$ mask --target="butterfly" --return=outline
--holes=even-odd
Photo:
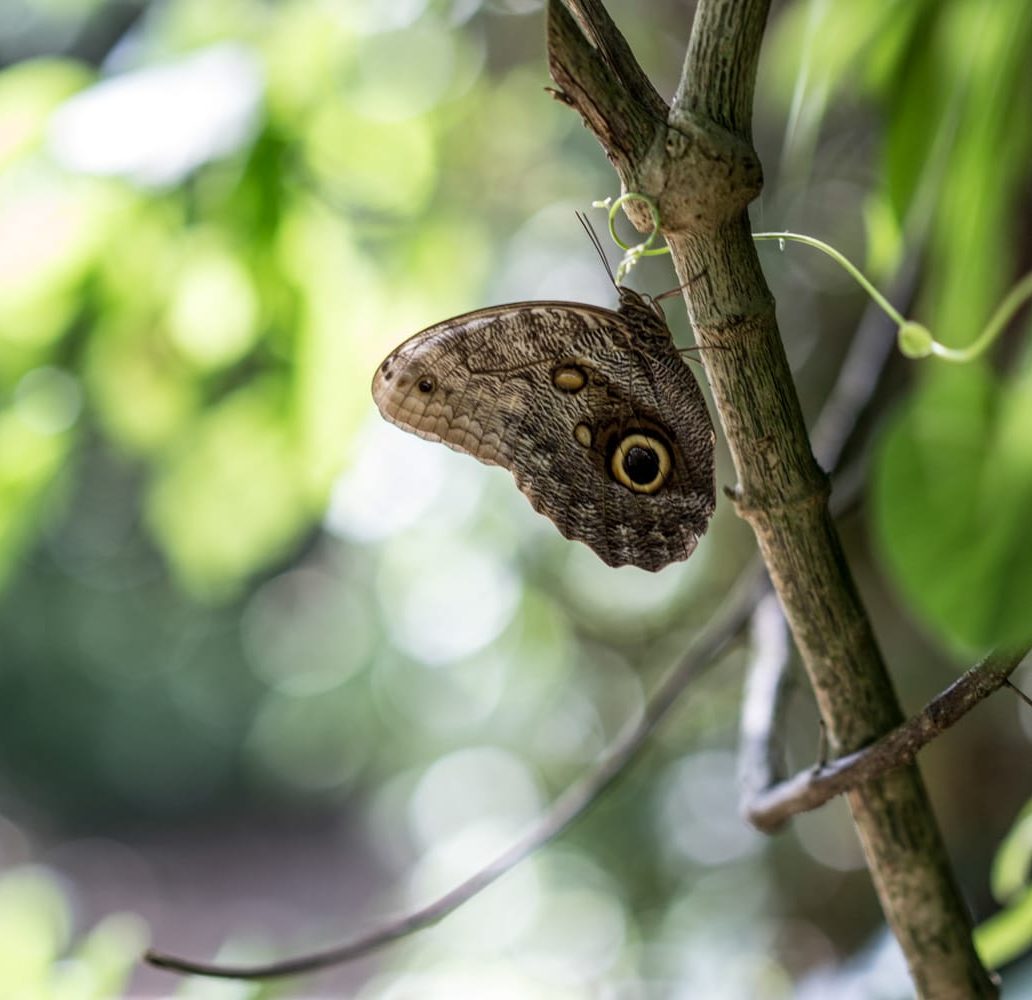
[[[714,511],[714,432],[705,400],[695,377],[675,346],[661,309],[655,301],[613,281],[620,299],[616,310],[565,301],[528,301],[490,307],[451,318],[417,333],[391,352],[375,372],[371,392],[383,418],[404,429],[509,471],[536,511],[548,517],[565,537],[584,542],[611,567],[630,564],[653,572],[692,554]]]

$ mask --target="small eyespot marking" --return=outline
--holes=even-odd
[[[428,377],[423,377],[418,382],[417,387],[421,393],[429,393],[433,391],[434,387],[434,382],[432,378]]]
[[[593,437],[591,427],[584,423],[578,423],[574,429],[574,436],[578,443],[587,448],[591,446]]]
[[[588,377],[584,369],[574,363],[560,364],[552,373],[552,381],[554,386],[562,392],[575,393],[581,390],[587,383]]]

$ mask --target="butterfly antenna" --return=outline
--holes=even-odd
[[[578,211],[576,215],[578,219],[599,256],[604,268],[614,287],[618,287],[611,267],[607,259],[601,242],[596,232],[585,214]]]

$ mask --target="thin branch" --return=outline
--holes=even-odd
[[[628,43],[611,18],[600,0],[565,0],[565,6],[577,21],[583,36],[599,54],[605,65],[610,68],[621,88],[645,105],[650,106],[653,114],[662,120],[666,118],[667,105],[637,61]]]
[[[926,705],[924,709],[869,746],[838,759],[818,771],[809,769],[782,783],[753,795],[744,810],[745,817],[757,828],[768,833],[775,830],[796,814],[817,808],[833,797],[856,788],[913,761],[921,748],[944,732],[984,699],[1009,682],[1008,678],[1032,648],[1032,643],[1013,650],[995,652],[971,668],[952,685]]]
[[[738,138],[751,141],[752,102],[760,48],[768,14],[769,0],[738,0],[732,3],[702,2],[698,4],[681,77],[671,108],[671,123],[677,125],[685,119],[697,117],[726,129]]]
[[[786,622],[776,597],[771,590],[761,598],[753,614],[750,639],[754,654],[747,670],[741,715],[739,745],[739,782],[744,803],[769,788],[783,777],[781,739],[782,725],[790,693],[793,686],[789,669],[791,651]]]
[[[596,133],[605,130],[608,156],[621,176],[645,156],[665,127],[667,107],[634,59],[626,42],[597,0],[569,1],[566,5],[554,0],[548,6],[549,64],[551,76],[560,89],[555,96],[579,111],[589,129]]]
[[[764,574],[757,560],[745,570],[716,618],[698,635],[687,653],[659,684],[640,719],[629,724],[592,771],[562,794],[544,817],[486,867],[428,905],[386,923],[383,927],[339,946],[294,959],[253,966],[234,966],[199,962],[153,950],[147,952],[145,960],[155,966],[182,973],[229,979],[263,979],[307,973],[362,957],[411,934],[436,924],[521,862],[524,858],[560,835],[610,788],[644,748],[649,738],[689,683],[717,664],[722,653],[746,625],[763,588]]]
[[[835,383],[824,404],[811,434],[811,440],[815,456],[823,468],[832,469],[838,466],[842,454],[861,413],[867,406],[889,360],[895,353],[896,338],[894,325],[875,303],[869,302],[863,313]],[[921,253],[913,251],[906,256],[898,269],[888,296],[893,305],[906,315],[916,290],[919,276]],[[923,244],[926,233],[919,229],[910,241],[915,247]]]
[[[656,106],[654,89],[641,85],[644,77],[623,41],[609,37],[616,32],[597,0],[567,0],[567,6],[577,14],[580,25],[554,0],[549,5],[550,61],[563,100],[577,108],[600,137],[625,183],[637,180],[637,151],[647,147],[652,153],[671,148],[680,156],[681,175],[671,178],[645,163],[645,178],[676,192],[685,177],[699,177],[696,200],[663,201],[665,220],[715,219],[708,210],[724,194],[744,205],[759,186],[759,172],[755,157],[718,133],[686,132],[682,122],[674,122],[682,140],[669,147],[651,143]],[[650,699],[641,720],[629,726],[595,769],[558,799],[547,816],[489,866],[437,900],[347,944],[293,960],[239,968],[194,962],[153,951],[146,957],[154,964],[171,970],[223,978],[259,979],[309,972],[364,955],[439,921],[541,846],[559,835],[618,779],[690,681],[712,665],[746,623],[762,589],[763,572],[755,565],[742,576],[731,603],[725,605],[718,619],[698,636],[690,651]],[[717,59],[709,67],[728,76],[726,88],[714,87],[714,106],[703,108],[716,124],[731,128],[737,136],[748,135],[748,108],[759,40],[756,19],[765,2],[717,3],[708,0],[699,6],[710,31],[717,27],[711,12],[720,10],[729,18],[728,35],[735,36],[736,5],[743,23],[753,25],[740,56],[747,70],[744,75],[718,49],[706,50]],[[756,329],[750,310],[769,301],[762,288],[755,285],[758,272],[738,288],[739,321],[745,331]],[[713,280],[721,274],[715,263],[706,273],[709,291],[720,290]],[[720,189],[719,178],[727,178],[729,189]],[[734,222],[721,233],[738,232]],[[633,188],[651,191],[650,182]],[[690,113],[703,105],[682,106]]]
[[[1032,709],[1032,699],[1008,679],[1005,681],[1005,685],[1021,700]]]

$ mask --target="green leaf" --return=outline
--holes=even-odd
[[[289,431],[289,413],[285,411],[282,387],[274,378],[241,389],[210,411],[187,433],[154,478],[147,501],[147,518],[184,586],[199,596],[218,598],[229,596],[253,573],[284,557],[310,524],[315,511],[304,490],[295,447]]]
[[[49,871],[41,867],[25,866],[6,873],[0,881],[0,995],[10,997],[43,994],[41,989],[49,978],[49,970],[69,941],[71,930],[71,917],[68,904],[57,881]],[[40,988],[40,994],[28,992]]]
[[[876,462],[874,489],[874,521],[881,557],[915,612],[945,643],[965,653],[1027,638],[1031,626],[1027,608],[1032,604],[1032,525],[1027,514],[1032,507],[1032,442],[1026,430],[1032,423],[1032,379],[1027,374],[1000,388],[985,369],[974,365],[957,370],[937,365],[909,403],[897,413],[884,436]]]
[[[27,59],[0,72],[0,168],[7,168],[20,157],[39,148],[45,140],[49,115],[63,101],[89,84],[93,74],[81,65],[67,60],[52,58]]]
[[[130,975],[149,939],[149,929],[141,917],[131,913],[122,912],[107,915],[76,947],[73,961],[57,966],[54,971],[56,982],[53,988],[53,1000],[98,1000],[123,995]]]
[[[981,959],[990,967],[996,967],[1021,955],[1032,945],[1032,885],[1028,885],[1032,864],[1032,802],[1028,802],[1002,843],[994,859],[991,880],[993,895],[999,902],[1008,904],[1002,911],[982,923],[975,931],[975,943]]]
[[[995,968],[1023,954],[1032,943],[1032,888],[1028,888],[1013,904],[982,923],[975,929],[974,940],[981,961],[989,968]]]
[[[47,394],[47,387],[38,387],[41,378],[31,378],[34,373],[45,378],[49,370],[39,369],[22,380],[19,386],[22,391],[14,406],[0,412],[0,584],[4,583],[25,549],[35,538],[49,511],[49,500],[74,440],[74,433],[58,421],[64,417],[58,409],[56,415],[46,407],[61,408],[62,402],[38,398]]]
[[[1001,844],[994,859],[991,875],[992,896],[1002,903],[1006,903],[1028,887],[1032,870],[1032,802],[1028,802]]]

